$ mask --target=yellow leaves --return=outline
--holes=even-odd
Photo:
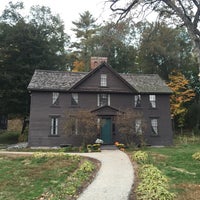
[[[85,65],[83,61],[80,61],[76,60],[73,64],[73,70],[71,71],[76,72],[84,71],[84,67]]]
[[[184,104],[187,102],[191,101],[195,96],[195,94],[193,90],[188,88],[188,86],[189,82],[181,72],[177,71],[172,71],[174,72],[170,75],[169,76],[170,81],[168,84],[168,85],[174,93],[171,96],[170,101],[171,107],[171,111],[172,115],[176,116],[179,115],[185,115],[187,111],[187,109]]]

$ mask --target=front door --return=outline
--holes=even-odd
[[[104,144],[110,144],[112,143],[112,139],[111,132],[112,128],[111,124],[112,126],[111,122],[112,124],[111,118],[104,118],[103,121],[103,123],[101,131],[101,138],[104,142]]]

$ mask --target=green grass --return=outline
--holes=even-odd
[[[191,137],[185,136],[184,137],[176,139],[176,145],[171,147],[162,147],[160,148],[156,147],[152,147],[146,148],[143,150],[149,153],[150,157],[150,162],[165,174],[169,178],[170,182],[171,190],[177,194],[177,199],[187,200],[196,199],[200,198],[200,161],[192,159],[192,155],[196,152],[200,152],[200,136],[195,139]]]
[[[48,157],[44,156],[40,157],[26,156],[4,156],[0,155],[0,200],[31,200],[40,199],[42,196],[45,199],[59,200],[66,199],[71,199],[72,197],[77,195],[79,190],[90,178],[91,173],[94,171],[95,167],[91,162],[83,160],[82,158],[75,156],[67,156],[67,155]]]

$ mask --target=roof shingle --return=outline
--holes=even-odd
[[[90,72],[74,72],[56,71],[40,70],[36,70],[28,86],[28,89],[30,90],[57,91],[67,91],[73,86],[86,76]],[[156,74],[119,74],[126,81],[137,91],[140,93],[172,93],[171,89],[167,86],[165,82]]]

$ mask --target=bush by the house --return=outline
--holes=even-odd
[[[90,144],[88,145],[87,146],[87,151],[90,152],[100,152],[101,151],[100,146],[102,145],[98,144]]]

